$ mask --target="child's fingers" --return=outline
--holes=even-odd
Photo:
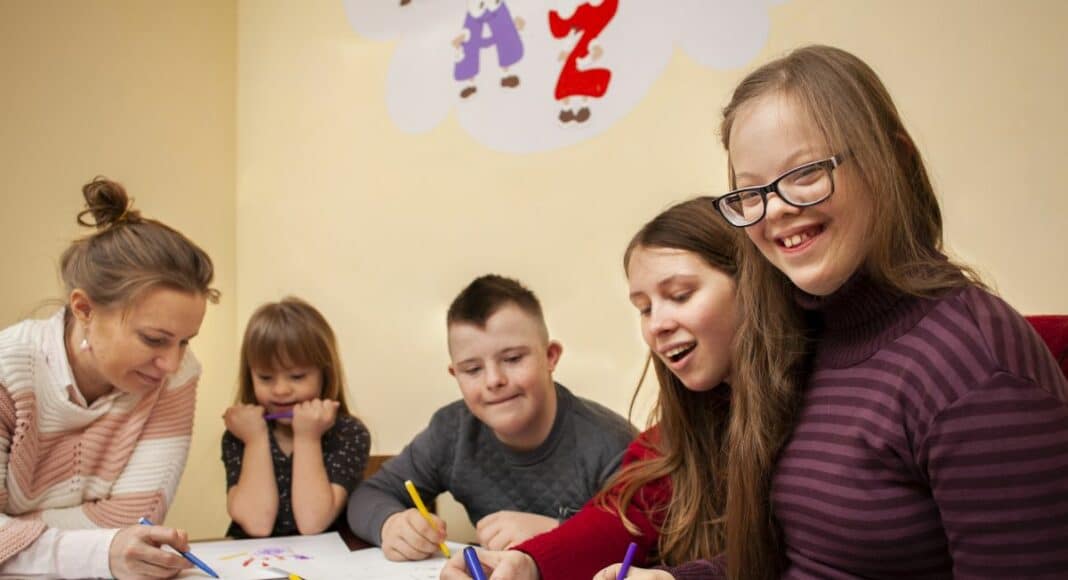
[[[447,538],[447,523],[435,514],[430,514],[432,522],[432,527],[437,534],[438,542],[444,542]]]
[[[415,561],[425,559],[426,555],[414,549],[400,538],[397,538],[389,544],[383,544],[383,551],[387,559],[394,561]]]
[[[503,545],[506,543],[504,531],[502,526],[491,525],[486,527],[477,533],[478,538],[481,545],[491,550],[502,550],[507,546]]]
[[[390,526],[388,531],[384,532],[382,548],[387,557],[392,560],[423,560],[436,549],[436,544],[426,541],[416,530],[407,513],[402,512],[396,522]]]
[[[495,534],[488,540],[486,547],[492,550],[505,550],[509,547],[510,541],[507,533],[503,530],[497,530]]]
[[[444,540],[442,529],[444,524],[433,515],[430,516],[436,520],[433,525],[421,516],[418,511],[413,509],[407,515],[406,520],[408,524],[408,528],[413,534],[404,534],[410,543],[419,547],[429,553],[432,553],[438,549],[438,544]]]
[[[478,521],[475,527],[477,531],[480,531],[494,525],[494,524],[500,517],[501,512],[494,512],[484,517]]]
[[[410,536],[402,536],[396,547],[399,552],[403,554],[405,559],[413,561],[425,559],[433,554],[437,548],[434,544],[427,542],[420,536],[416,535]]]
[[[514,517],[514,512],[506,511],[498,511],[486,517],[479,521],[480,526],[476,531],[481,545],[492,550],[504,550],[514,543],[516,528],[516,521]]]
[[[399,545],[402,542],[414,549],[420,554],[420,558],[433,553],[439,549],[439,544],[445,540],[444,522],[432,514],[433,524],[422,517],[418,510],[414,508],[409,509],[391,516],[383,527],[383,545],[397,543],[396,548],[407,557],[412,557],[412,552]]]
[[[413,549],[418,555],[418,559],[424,559],[438,552],[439,550],[439,543],[436,539],[435,530],[428,528],[411,529],[402,536],[403,541]]]

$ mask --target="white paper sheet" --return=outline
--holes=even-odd
[[[340,580],[361,580],[365,579],[398,580],[437,580],[446,560],[440,553],[427,560],[411,562],[394,562],[387,559],[380,548],[371,548],[350,552],[346,558],[345,565],[332,573],[331,577]],[[453,555],[461,551],[468,545],[452,542],[446,542]]]
[[[348,567],[347,559],[351,553],[338,533],[332,533],[317,535],[191,543],[191,552],[218,573],[221,578],[227,580],[253,580],[279,578],[279,573],[269,571],[267,567],[275,567],[311,580],[335,578]],[[179,578],[208,578],[207,574],[195,568],[181,574]]]

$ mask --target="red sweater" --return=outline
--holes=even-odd
[[[543,580],[578,578],[589,578],[604,567],[621,561],[631,541],[639,544],[633,565],[642,565],[656,549],[664,511],[671,498],[670,479],[664,477],[646,484],[636,492],[626,510],[628,518],[640,529],[640,535],[636,537],[630,534],[617,514],[596,505],[596,499],[591,500],[575,515],[553,530],[530,539],[514,548],[530,555],[536,562]],[[649,443],[657,438],[658,429],[654,427],[642,433],[629,445],[622,458],[622,466],[658,455]],[[616,486],[608,492],[614,497],[620,493],[620,487]]]

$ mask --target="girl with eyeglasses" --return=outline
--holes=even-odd
[[[724,112],[721,137],[729,155],[732,192],[714,200],[722,216],[749,236],[740,256],[739,301],[742,318],[736,345],[735,391],[749,396],[732,402],[734,413],[746,417],[732,444],[749,449],[760,461],[732,463],[732,485],[746,482],[764,489],[769,501],[738,506],[748,517],[727,532],[727,544],[744,546],[731,561],[696,562],[667,571],[634,571],[627,578],[723,576],[735,578],[836,578],[1065,577],[1068,559],[1068,383],[1042,340],[1013,308],[987,290],[970,269],[951,260],[943,253],[941,212],[923,162],[883,84],[869,66],[844,50],[812,45],[757,69],[740,83]],[[769,544],[782,546],[783,561],[759,558]],[[793,425],[792,435],[783,440],[779,425]],[[614,577],[612,567],[597,578]],[[730,485],[727,498],[741,490]]]

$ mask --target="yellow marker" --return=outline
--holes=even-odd
[[[298,575],[284,570],[276,567],[270,567],[265,570],[275,573],[284,575],[287,580],[305,580]]]
[[[436,529],[436,526],[430,514],[418,493],[417,489],[411,480],[406,480],[404,484],[408,492],[418,511],[430,525]],[[451,558],[450,551],[443,541],[438,546],[446,558]]]

